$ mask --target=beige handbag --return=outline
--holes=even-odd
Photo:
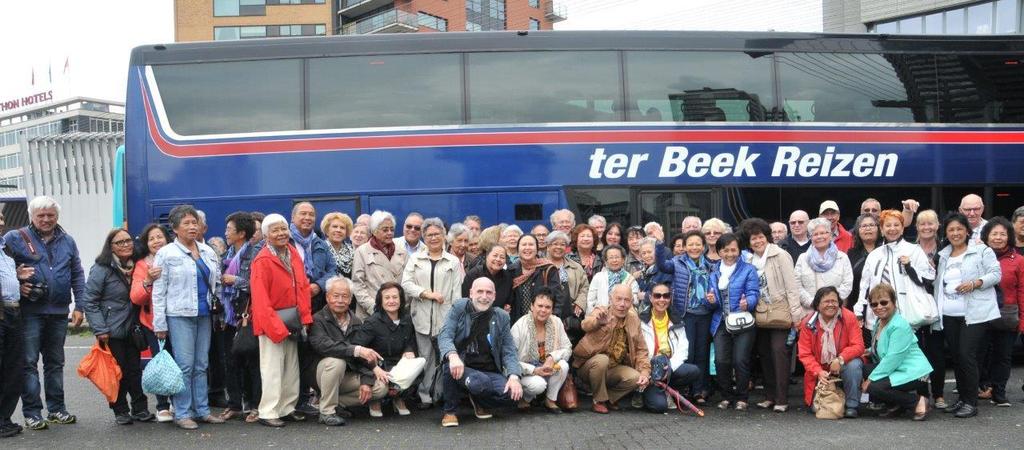
[[[845,400],[845,393],[835,385],[841,380],[835,377],[829,377],[827,381],[823,383],[819,381],[815,389],[815,394],[813,402],[816,417],[820,419],[835,420],[840,419],[844,416]]]
[[[780,298],[776,298],[768,302],[762,301],[758,302],[755,309],[755,323],[758,328],[775,329],[791,329],[793,324],[792,315],[789,306],[784,297]]]

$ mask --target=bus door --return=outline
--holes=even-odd
[[[683,219],[688,216],[696,216],[704,220],[713,217],[721,217],[722,207],[722,194],[720,188],[697,188],[669,189],[657,188],[655,189],[638,189],[635,197],[633,217],[637,218],[632,224],[641,226],[649,222],[657,222],[662,225],[667,239],[680,230]]]

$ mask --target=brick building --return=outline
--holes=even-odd
[[[175,38],[177,42],[299,36],[320,36],[332,34],[361,34],[407,32],[517,30],[550,30],[555,22],[566,19],[565,9],[553,0],[174,0]]]

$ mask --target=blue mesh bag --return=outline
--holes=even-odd
[[[184,382],[182,372],[170,353],[164,350],[164,342],[160,340],[160,352],[154,357],[150,361],[146,366],[142,375],[142,386],[144,391],[151,394],[167,396],[172,396],[177,394],[184,389]]]

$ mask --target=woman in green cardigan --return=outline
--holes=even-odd
[[[896,294],[889,284],[878,284],[868,292],[869,304],[878,320],[874,332],[868,354],[875,366],[866,380],[862,383],[862,392],[867,392],[873,402],[884,402],[892,408],[882,413],[884,417],[896,417],[905,410],[914,409],[913,421],[926,421],[928,411],[927,394],[927,377],[932,372],[932,367],[918,345],[914,331],[896,310]]]

